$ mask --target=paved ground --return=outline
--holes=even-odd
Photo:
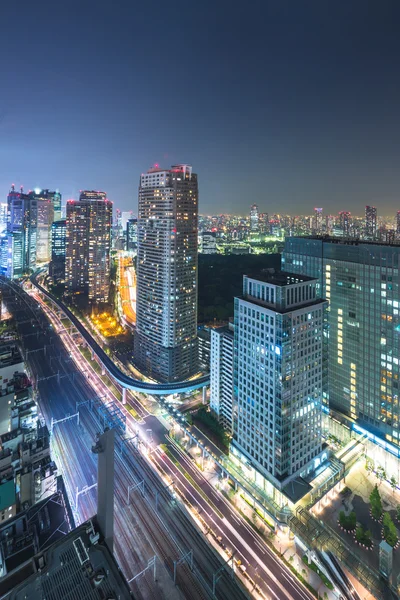
[[[400,494],[397,490],[394,494],[388,483],[384,482],[380,483],[374,474],[370,474],[365,470],[364,461],[360,460],[354,467],[346,478],[346,485],[352,490],[352,494],[344,500],[340,494],[323,499],[319,504],[320,511],[317,515],[340,535],[351,548],[361,559],[361,560],[375,569],[379,570],[379,545],[382,539],[381,532],[382,526],[371,518],[369,497],[374,485],[378,484],[384,510],[390,512],[392,518],[400,533],[399,524],[396,520],[396,507],[400,502]],[[347,514],[353,510],[357,513],[357,522],[371,531],[374,547],[372,551],[363,548],[354,543],[353,536],[341,530],[337,523],[341,509]],[[400,549],[396,549],[393,555],[393,564],[394,582],[400,573]]]

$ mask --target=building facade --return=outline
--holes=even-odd
[[[54,206],[52,201],[48,198],[37,198],[37,212],[38,216],[37,221],[37,245],[36,258],[37,262],[48,262],[51,258],[51,227],[54,220]]]
[[[277,489],[284,492],[294,479],[311,475],[321,463],[323,452],[321,436],[322,419],[323,369],[323,324],[326,302],[317,297],[317,279],[289,273],[270,271],[255,278],[244,276],[242,298],[235,298],[234,369],[233,450],[240,453],[258,473]]]
[[[376,240],[377,236],[377,211],[376,207],[370,206],[365,206],[365,239],[370,240]]]
[[[126,251],[133,251],[137,250],[138,240],[138,236],[137,232],[138,228],[138,221],[135,217],[131,219],[128,219],[126,226]]]
[[[53,209],[53,219],[54,221],[62,219],[62,198],[61,194],[57,191],[52,191],[48,189],[40,189],[38,188],[29,192],[30,196],[38,200],[47,200],[51,202]]]
[[[7,199],[7,240],[8,247],[7,276],[11,278],[16,278],[21,277],[28,272],[36,268],[37,236],[38,211],[37,200],[29,195],[24,193],[22,188],[18,193],[13,185]]]
[[[66,229],[66,265],[65,269],[66,287],[67,292],[72,296],[77,294],[85,296],[92,303],[107,303],[109,297],[110,275],[111,226],[112,216],[112,202],[108,200],[105,192],[85,191],[80,194],[79,201],[68,200],[67,204]]]
[[[151,169],[140,177],[138,227],[137,294],[137,316],[135,340],[135,361],[140,368],[160,381],[176,381],[188,378],[197,371],[197,326],[198,192],[197,176],[189,165],[176,165],[169,170]]]
[[[258,205],[254,203],[251,207],[250,214],[250,231],[255,232],[259,231],[259,212]]]
[[[352,427],[360,427],[398,446],[400,442],[399,420],[400,416],[399,398],[400,326],[399,270],[400,256],[400,246],[357,241],[347,241],[334,238],[292,237],[286,239],[283,260],[285,269],[292,272],[305,273],[318,278],[318,295],[326,298],[330,304],[328,310],[329,357],[328,376],[329,406],[335,415],[345,420]]]
[[[57,283],[65,280],[66,249],[66,219],[62,219],[54,222],[51,227],[51,261],[49,267],[49,273],[55,283]]]
[[[234,342],[234,329],[232,323],[229,326],[211,329],[211,346],[210,369],[210,407],[212,412],[227,431],[232,432],[233,428],[233,390]]]
[[[214,232],[203,232],[202,237],[202,254],[216,254],[217,252],[216,233]]]

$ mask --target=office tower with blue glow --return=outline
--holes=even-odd
[[[333,415],[351,427],[360,427],[399,446],[400,442],[399,417],[400,306],[399,285],[400,246],[370,242],[343,240],[336,238],[300,237],[290,237],[286,239],[283,258],[284,268],[291,272],[302,273],[318,278],[318,295],[328,299],[329,351],[328,374],[329,406]]]
[[[198,249],[197,245],[198,227],[198,187],[197,176],[189,165],[181,164],[166,170],[156,167],[141,175],[139,190],[138,219],[137,300],[137,315],[134,358],[139,368],[161,381],[178,381],[188,378],[198,371],[197,358],[197,271]]]
[[[323,324],[326,301],[317,297],[317,279],[296,274],[276,272],[272,269],[262,273],[255,277],[243,276],[243,297],[235,298],[234,321],[234,407],[233,412],[234,430],[231,448],[233,454],[238,456],[255,470],[255,478],[268,494],[277,498],[281,492],[294,502],[308,491],[304,477],[312,476],[315,470],[327,457],[322,445],[321,435],[322,419],[322,396],[324,387],[323,350]]]
[[[54,206],[50,198],[37,198],[37,212],[38,216],[37,221],[37,254],[36,258],[37,262],[48,262],[51,258],[51,227],[54,220]]]
[[[38,213],[37,200],[29,195],[23,192],[23,187],[18,193],[13,185],[7,197],[7,229],[8,245],[7,276],[11,278],[17,278],[36,268],[37,225]]]
[[[89,191],[82,191],[78,201],[72,200],[67,200],[66,233],[66,260],[65,275],[67,292],[72,296],[81,295],[85,297],[92,303],[108,303],[110,282],[110,258],[111,238],[112,202],[108,200],[105,192]]]
[[[30,196],[39,200],[46,200],[50,201],[53,207],[53,221],[61,220],[62,204],[61,206],[62,198],[60,192],[56,191],[52,191],[48,189],[35,188],[35,189],[29,192]]]
[[[138,222],[137,218],[131,218],[127,220],[126,229],[126,251],[133,251],[137,250],[138,240],[138,236],[137,232],[138,228]]]

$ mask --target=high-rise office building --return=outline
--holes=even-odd
[[[0,203],[0,233],[2,233],[6,231],[7,227],[7,203]]]
[[[48,262],[51,257],[51,227],[54,220],[54,205],[50,198],[37,198],[37,251],[36,258],[37,262]]]
[[[349,237],[350,235],[351,221],[351,213],[347,211],[340,211],[339,214],[339,225],[341,233],[343,237]]]
[[[141,175],[139,191],[137,281],[137,315],[134,356],[138,366],[159,380],[166,381],[182,380],[194,374],[197,370],[197,283],[198,187],[197,176],[189,165],[174,165],[169,171],[156,167]]]
[[[210,407],[212,412],[227,431],[232,432],[233,426],[233,390],[234,340],[234,329],[232,323],[229,326],[211,329],[211,345],[210,368]]]
[[[66,233],[66,268],[65,275],[67,292],[72,295],[81,294],[94,303],[108,303],[110,280],[110,259],[111,237],[112,203],[107,197],[105,192],[89,191],[83,191],[80,195],[79,201],[67,200]]]
[[[215,232],[203,232],[202,237],[202,254],[217,254],[216,234]]]
[[[323,325],[326,302],[317,297],[317,279],[289,273],[276,272],[272,269],[255,277],[243,276],[243,297],[235,298],[234,321],[234,429],[232,449],[246,459],[265,480],[265,490],[272,488],[283,491],[294,502],[307,491],[293,482],[300,477],[311,475],[327,455],[323,452],[321,436],[322,419],[323,369]]]
[[[375,240],[377,237],[377,211],[376,207],[370,206],[365,206],[365,238],[368,240]]]
[[[253,232],[257,232],[259,229],[259,214],[258,205],[254,203],[251,207],[250,214],[250,230]]]
[[[136,218],[128,219],[126,227],[126,251],[132,251],[137,249],[138,239],[137,228],[138,230],[138,221]]]
[[[66,247],[66,219],[55,221],[51,227],[51,261],[49,267],[49,273],[54,282],[64,281],[65,277]]]
[[[399,401],[400,349],[400,298],[399,281],[400,247],[370,242],[343,240],[336,238],[292,237],[286,239],[283,258],[284,266],[288,271],[307,274],[319,278],[318,295],[329,299],[328,318],[329,352],[328,375],[329,405],[334,414],[351,427],[355,425],[400,446],[400,406]]]
[[[50,200],[53,206],[53,220],[56,221],[62,219],[62,208],[61,204],[62,200],[61,194],[57,191],[51,191],[48,189],[41,189],[37,188],[34,190],[29,192],[29,195],[33,198],[44,200]]]
[[[28,194],[24,194],[23,189],[17,192],[13,184],[7,199],[7,219],[8,255],[7,276],[12,278],[16,277],[20,277],[36,267],[37,222],[37,200]]]
[[[397,211],[396,216],[396,237],[399,238],[400,238],[400,211]]]
[[[312,228],[315,233],[319,234],[322,232],[323,214],[323,208],[314,208],[314,212]]]

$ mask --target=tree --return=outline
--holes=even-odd
[[[390,480],[390,486],[392,487],[393,493],[397,488],[397,483],[398,483],[395,477],[393,475]]]
[[[400,504],[397,505],[396,514],[397,520],[400,521]]]
[[[377,467],[376,476],[381,483],[385,478],[386,480],[386,473],[383,467],[381,466]]]
[[[385,511],[383,518],[383,532],[384,538],[389,545],[395,546],[398,540],[397,530],[393,522],[389,513]]]
[[[372,460],[368,458],[366,459],[365,468],[370,475],[373,472],[374,468],[374,461],[372,461]]]
[[[381,497],[377,486],[375,483],[375,486],[370,495],[371,511],[373,517],[377,520],[379,520],[381,516],[383,511]]]

